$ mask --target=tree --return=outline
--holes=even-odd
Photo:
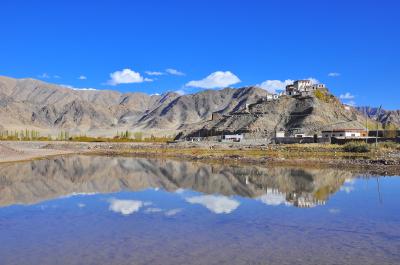
[[[397,136],[397,132],[398,128],[394,125],[389,123],[390,124],[385,124],[384,129],[384,137],[387,138],[396,138]]]

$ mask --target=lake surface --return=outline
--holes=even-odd
[[[0,264],[97,264],[319,264],[400,264],[400,177],[362,177],[340,169],[329,169],[267,168],[255,166],[235,166],[213,165],[172,160],[97,156],[72,156],[35,161],[0,165]]]

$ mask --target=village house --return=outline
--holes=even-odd
[[[239,142],[243,140],[243,134],[236,134],[232,135],[224,135],[223,137],[223,141],[226,141]]]
[[[295,133],[294,136],[296,138],[300,138],[311,137],[313,136],[306,136],[306,134],[304,133]]]
[[[276,131],[275,136],[277,138],[284,138],[285,136],[285,131]]]
[[[279,98],[279,95],[277,94],[268,94],[266,98],[267,101],[270,101],[275,100]]]
[[[334,130],[330,130],[322,131],[322,137],[327,138],[333,138],[331,137],[347,139],[349,138],[352,139],[359,138],[368,137],[368,132],[364,129],[332,129]]]

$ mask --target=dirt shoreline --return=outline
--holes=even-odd
[[[156,157],[181,159],[211,163],[238,164],[256,164],[266,166],[291,166],[314,167],[342,167],[354,171],[363,172],[367,174],[390,175],[400,175],[400,151],[381,152],[362,154],[344,153],[335,147],[331,148],[326,148],[319,146],[306,145],[300,146],[247,146],[231,144],[197,143],[167,144],[161,143],[101,143],[79,142],[61,142],[53,141],[49,142],[21,141],[1,141],[0,146],[0,163],[5,163],[41,159],[53,156],[79,154],[94,155]]]

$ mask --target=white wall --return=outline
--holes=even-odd
[[[359,132],[355,132],[341,131],[339,132],[325,132],[321,135],[324,137],[330,138],[331,137],[337,137],[354,138],[359,138],[361,137],[361,133]]]

